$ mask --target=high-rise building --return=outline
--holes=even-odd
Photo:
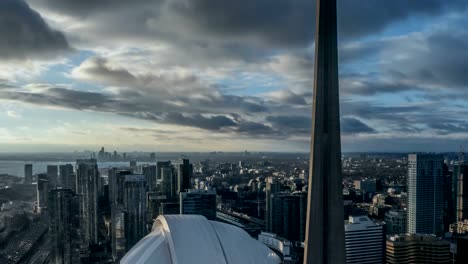
[[[146,184],[149,192],[152,192],[157,190],[157,166],[155,165],[146,165],[142,167],[142,174],[145,175],[146,179]]]
[[[190,163],[188,159],[182,159],[182,163],[178,164],[177,183],[177,191],[178,193],[183,192],[186,190],[190,189],[191,187],[190,185],[193,172],[193,165],[191,164]]]
[[[147,223],[146,208],[147,210],[146,201],[146,181],[144,175],[126,175],[124,185],[124,196],[125,218],[124,228],[126,249],[128,250],[147,234],[148,229],[146,225]]]
[[[163,179],[162,178],[162,169],[165,168],[170,168],[171,166],[171,161],[163,161],[165,162],[160,161],[156,163],[157,169],[157,173],[156,173],[158,181],[159,180]]]
[[[168,166],[170,167],[162,167],[160,171],[161,173],[161,178],[158,182],[158,189],[162,194],[166,196],[168,200],[178,200],[177,187],[177,175],[174,171],[173,166]]]
[[[111,230],[112,236],[111,234],[112,241],[111,245],[112,249],[112,256],[115,263],[124,255],[126,251],[125,230],[125,214],[124,205],[114,204],[111,210],[111,222],[112,226]]]
[[[47,174],[50,188],[56,188],[58,185],[58,166],[56,165],[48,165],[47,168]]]
[[[62,187],[70,189],[76,192],[76,181],[74,173],[73,165],[71,164],[66,164],[64,165],[60,165],[59,168],[59,181]]]
[[[372,264],[385,263],[385,246],[386,234],[383,225],[377,224],[366,216],[350,216],[348,221],[344,225],[345,230],[346,252],[346,263],[350,264],[354,263],[359,264],[366,264],[364,263]]]
[[[407,227],[410,234],[431,234],[442,235],[443,231],[443,156],[432,154],[409,154],[408,159],[408,223]]]
[[[305,230],[307,202],[307,197],[305,192],[296,192],[294,193],[280,193],[272,194],[272,217],[271,226],[272,232],[291,241],[304,241],[305,237]]]
[[[344,212],[343,207],[341,151],[338,75],[337,23],[336,0],[316,0],[316,13],[315,62],[315,77],[313,97],[313,120],[311,144],[310,175],[308,183],[308,201],[304,258],[304,264],[319,263],[345,263],[344,224],[343,226]]]
[[[32,183],[33,169],[33,165],[31,164],[25,164],[24,169],[25,183],[30,184]]]
[[[407,211],[405,210],[390,210],[385,214],[386,232],[389,235],[399,234],[403,234],[407,233]]]
[[[130,170],[126,169],[112,168],[113,169],[109,169],[108,174],[109,196],[109,203],[112,207],[113,204],[123,204],[124,202],[124,197],[123,195],[125,176],[133,174],[134,173]]]
[[[159,214],[159,211],[161,204],[167,200],[167,196],[163,194],[161,193],[163,192],[148,192],[147,195],[147,222],[149,226],[152,226],[154,219],[156,219]]]
[[[399,236],[397,235],[389,237],[386,242],[386,264],[411,264],[415,263],[419,264],[448,264],[450,259],[450,244],[448,241],[438,238],[434,235],[428,235],[415,234],[411,235],[407,235]]]
[[[63,264],[69,264],[80,263],[79,230],[80,226],[79,209],[79,197],[70,189],[52,189],[49,193],[49,234],[51,240],[50,263]]]
[[[98,189],[99,173],[96,159],[80,159],[76,161],[76,182],[77,193],[80,199],[80,221],[81,257],[86,258],[89,256],[89,246],[98,243],[98,195],[99,197]]]
[[[468,166],[464,160],[464,154],[460,153],[459,161],[454,165],[452,182],[453,186],[453,193],[454,201],[456,216],[456,221],[463,221],[464,219],[468,219]]]
[[[180,214],[193,214],[206,216],[205,217],[210,220],[215,220],[216,216],[216,192],[212,191],[202,190],[190,189],[180,193]]]
[[[277,182],[277,180],[276,179],[272,177],[268,177],[267,179],[265,191],[265,200],[266,204],[265,213],[265,218],[266,230],[270,232],[272,232],[272,202],[272,195],[276,194],[276,193],[280,192],[281,188],[281,184]]]
[[[47,209],[48,197],[48,192],[49,188],[48,183],[48,179],[47,174],[38,174],[37,187],[37,209],[39,213],[41,213],[45,210]]]

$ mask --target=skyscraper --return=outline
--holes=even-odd
[[[279,184],[275,178],[271,177],[267,178],[265,193],[266,207],[265,214],[265,218],[266,230],[270,232],[272,232],[272,196],[273,195],[279,192],[280,190],[281,185]]]
[[[50,188],[56,188],[58,184],[58,166],[56,165],[48,165],[47,168],[47,174]]]
[[[147,221],[146,215],[147,211],[146,200],[147,200],[146,193],[146,181],[144,175],[125,175],[124,192],[125,221],[125,236],[126,250],[128,250],[147,234],[148,227],[146,227]]]
[[[308,192],[308,204],[304,264],[319,263],[323,264],[345,263],[344,220],[342,189],[341,160],[340,125],[338,75],[337,34],[336,0],[317,0],[316,10],[315,67],[315,73],[313,107],[310,172]]]
[[[130,170],[126,169],[112,168],[113,169],[109,169],[108,173],[109,195],[109,202],[111,205],[116,204],[123,204],[123,192],[124,188],[125,176],[133,174],[134,173]]]
[[[193,171],[193,165],[191,164],[190,163],[188,159],[182,159],[182,161],[178,166],[177,191],[178,193],[182,192],[191,188],[190,183]]]
[[[33,169],[33,165],[31,164],[25,164],[24,169],[25,183],[30,184],[32,183]]]
[[[47,208],[48,198],[48,189],[49,191],[48,183],[48,179],[47,174],[38,174],[37,187],[37,204],[38,212],[41,213]]]
[[[443,231],[443,156],[432,154],[409,154],[408,159],[408,231],[411,235],[417,233],[442,235]]]
[[[73,165],[71,164],[67,164],[63,165],[59,165],[59,180],[60,184],[63,188],[67,188],[72,190],[76,192],[76,181],[75,176],[73,172]]]
[[[89,246],[98,243],[98,187],[99,175],[97,163],[96,159],[81,159],[76,161],[76,180],[77,194],[79,195],[80,203],[80,214],[81,248],[81,256],[85,258],[89,256]]]
[[[180,193],[180,214],[193,214],[206,216],[205,217],[210,220],[215,220],[216,216],[216,192],[214,191],[198,190],[194,189],[190,189]]]
[[[346,264],[361,264],[366,263],[379,264],[385,263],[385,248],[386,234],[383,225],[377,224],[366,216],[350,216],[345,225],[346,251]]]
[[[305,237],[305,230],[307,202],[307,194],[304,192],[297,192],[293,193],[279,193],[273,194],[271,200],[272,204],[271,228],[272,232],[291,241],[304,241]]]
[[[157,177],[157,166],[155,165],[146,165],[142,167],[142,174],[145,175],[146,179],[147,190],[151,192],[156,191]]]
[[[452,182],[454,185],[453,189],[454,201],[456,216],[456,221],[463,221],[464,219],[468,219],[468,178],[465,178],[465,176],[468,177],[468,167],[464,161],[464,153],[460,151],[460,156],[458,161],[454,166]]]
[[[49,214],[50,218],[49,225],[49,232],[51,240],[51,251],[50,257],[51,263],[60,264],[72,264],[80,262],[79,233],[80,224],[79,213],[79,197],[70,189],[54,189],[49,192]]]

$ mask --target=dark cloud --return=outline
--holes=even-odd
[[[375,132],[377,131],[370,127],[359,120],[354,118],[347,117],[341,119],[341,129],[342,133],[348,134],[369,133],[377,133]]]
[[[208,130],[219,130],[225,127],[231,127],[237,125],[233,120],[225,116],[213,116],[205,117],[200,114],[190,115],[186,115],[179,113],[167,113],[164,118],[163,121],[168,123],[192,127],[196,127]]]
[[[32,10],[23,0],[2,0],[0,3],[0,58],[5,59],[47,58],[62,53],[71,49],[63,33],[50,28],[38,12]]]
[[[96,25],[101,33],[116,34],[128,37],[135,34],[145,38],[152,36],[156,39],[169,39],[173,42],[183,39],[192,40],[194,45],[205,45],[211,41],[222,41],[226,52],[250,54],[255,54],[263,49],[249,49],[254,43],[263,46],[293,46],[304,47],[313,42],[315,25],[315,1],[311,0],[278,1],[262,0],[249,0],[227,1],[205,0],[146,0],[129,1],[119,0],[86,1],[63,0],[30,0],[36,5],[49,9],[75,16],[85,16],[89,19],[95,19],[99,21]],[[466,6],[466,2],[462,0],[445,1],[441,0],[422,0],[366,1],[344,0],[338,2],[338,26],[341,38],[345,39],[361,37],[381,31],[391,24],[416,15],[436,16],[448,10],[459,9]],[[249,42],[248,46],[237,44]],[[166,24],[170,24],[172,29],[167,28]],[[243,56],[248,59],[253,56]],[[101,21],[102,16],[107,19]],[[155,23],[152,28],[148,26]]]

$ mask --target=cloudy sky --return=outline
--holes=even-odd
[[[208,0],[0,0],[0,152],[20,151],[62,151],[96,149],[101,146],[122,151],[135,150],[170,151],[254,150],[271,151],[308,151],[310,135],[315,23],[315,0],[244,0],[230,1]],[[468,145],[468,0],[400,0],[386,1],[364,0],[338,0],[338,14],[342,139],[343,151],[457,151],[460,144]]]

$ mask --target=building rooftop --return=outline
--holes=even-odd
[[[189,263],[194,264],[217,263],[221,264],[234,263],[259,263],[272,264],[281,263],[281,259],[271,250],[266,246],[248,235],[245,231],[235,226],[219,222],[207,220],[205,217],[198,215],[161,215],[155,221],[152,232],[135,245],[123,258],[120,263],[125,264],[148,264],[152,263],[171,264],[180,264]]]

